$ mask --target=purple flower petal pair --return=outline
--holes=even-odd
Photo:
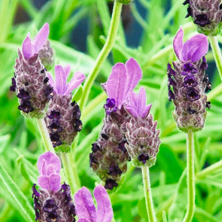
[[[92,196],[88,189],[84,187],[77,191],[75,195],[75,204],[77,215],[79,219],[78,222],[111,222],[111,221],[113,217],[113,212],[109,197],[105,189],[102,185],[98,185],[94,190],[94,196],[97,202],[97,211],[95,207]]]
[[[22,52],[25,59],[27,60],[35,54],[39,52],[43,46],[47,39],[49,34],[49,25],[50,24],[46,23],[44,25],[39,31],[35,37],[33,41],[32,41],[30,37],[30,33],[29,33],[23,42],[22,47]]]
[[[38,185],[43,189],[44,189],[55,192],[59,190],[61,187],[61,180],[60,175],[61,163],[59,157],[57,156],[53,153],[49,151],[40,156],[37,163],[38,168],[40,176],[38,178]]]
[[[65,95],[69,95],[72,91],[74,89],[78,87],[85,79],[85,75],[79,72],[76,72],[70,82],[67,85],[67,79],[70,73],[71,69],[70,65],[63,67],[61,65],[57,65],[56,67],[55,65],[55,82],[52,77],[48,72],[47,75],[48,76],[50,85],[52,85],[54,90],[56,94]]]
[[[116,103],[116,107],[120,108],[122,104],[126,101],[128,94],[128,93],[132,92],[135,87],[139,81],[142,77],[142,72],[140,67],[138,63],[132,58],[130,58],[126,63],[126,64],[121,63],[117,63],[117,64],[113,66],[112,71],[106,84],[103,85],[104,88],[107,93],[107,94],[110,99],[114,99]]]
[[[184,33],[182,28],[181,26],[175,37],[173,43],[174,50],[177,57],[180,61],[185,62],[189,61],[194,62],[196,62],[202,58],[208,51],[208,41],[206,36],[202,34],[198,34],[194,36],[190,39],[183,43],[183,39]]]
[[[150,111],[152,104],[146,105],[146,95],[145,88],[143,87],[141,87],[138,95],[136,93],[132,92],[131,93],[129,96],[129,100],[124,107],[132,116],[137,117],[146,118],[148,115]]]

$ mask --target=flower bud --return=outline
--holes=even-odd
[[[39,56],[41,61],[46,69],[49,70],[53,67],[54,63],[54,52],[52,47],[50,46],[50,42],[47,40],[40,51],[39,52]]]
[[[206,35],[215,35],[219,34],[222,26],[221,20],[222,22],[222,7],[221,0],[187,0],[182,4],[189,4],[187,11],[188,11],[187,17],[191,16],[194,20],[194,22],[198,27],[198,31],[205,34]]]

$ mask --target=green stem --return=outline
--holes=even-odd
[[[209,36],[209,39],[213,53],[215,60],[219,73],[221,79],[222,81],[222,57],[221,53],[217,39],[217,37],[215,36]]]
[[[75,167],[73,167],[73,161],[71,161],[70,154],[72,153],[61,153],[62,162],[63,164],[63,168],[65,172],[66,180],[67,178],[67,183],[69,184],[71,191],[72,197],[78,189],[77,184],[78,183],[76,183],[78,179],[76,181],[76,176],[78,176],[78,174],[75,174],[74,171]]]
[[[215,172],[220,169],[222,169],[222,160],[220,160],[220,161],[208,167],[201,171],[196,174],[196,176],[199,180],[200,178],[202,179],[210,174],[211,174]]]
[[[191,222],[194,214],[195,206],[195,191],[194,166],[194,148],[193,133],[190,129],[187,134],[187,183],[188,191],[187,189],[188,197],[188,205],[186,214],[184,219],[183,222]]]
[[[83,87],[83,94],[79,104],[81,110],[83,109],[88,99],[89,93],[93,83],[103,64],[105,60],[110,52],[115,41],[115,39],[117,32],[119,24],[120,17],[121,13],[122,5],[123,4],[119,3],[115,0],[114,2],[113,13],[112,17],[109,31],[106,43],[105,44],[98,57],[92,70],[88,76]]]
[[[148,217],[148,221],[150,222],[154,222],[156,221],[155,216],[155,214],[153,204],[151,192],[150,182],[149,173],[149,168],[147,166],[143,166],[142,168],[141,166],[142,172],[144,188],[144,191],[146,206]]]
[[[49,151],[54,152],[54,148],[53,147],[50,139],[48,130],[45,123],[44,119],[37,119],[37,122],[40,132],[45,148],[46,151]]]

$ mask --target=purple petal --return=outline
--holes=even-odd
[[[67,80],[62,66],[60,65],[56,65],[55,68],[55,87],[57,91],[58,94],[63,94],[65,92],[66,84],[66,80]]]
[[[208,51],[208,41],[206,36],[202,34],[198,34],[194,36],[185,43],[183,47],[183,56],[185,61],[189,61],[190,60],[191,62],[195,62],[201,59]]]
[[[123,99],[126,99],[128,93],[132,91],[138,83],[142,77],[142,71],[139,65],[136,61],[135,59],[131,58],[126,62],[126,67],[127,77],[125,91],[124,96],[126,97]]]
[[[30,38],[30,34],[28,33],[27,37],[25,39],[22,44],[22,52],[25,59],[28,60],[33,54],[33,48],[32,43]]]
[[[129,114],[135,117],[139,117],[139,115],[136,109],[133,107],[129,105],[125,105],[124,107]]]
[[[43,46],[48,37],[49,33],[49,25],[50,24],[46,23],[44,25],[39,31],[35,37],[33,41],[34,51],[36,53],[38,53]]]
[[[112,71],[110,75],[106,84],[108,97],[111,99],[115,99],[116,103],[117,106],[121,106],[123,103],[126,97],[124,94],[126,83],[127,78],[125,65],[121,63],[117,63],[117,64],[113,66]]]
[[[64,95],[66,95],[70,94],[73,90],[74,89],[78,87],[85,79],[86,78],[85,75],[80,72],[76,72],[71,80],[67,85],[65,90]]]
[[[113,217],[113,212],[109,197],[105,189],[102,185],[98,185],[94,190],[94,196],[97,202],[97,212],[96,210],[97,220],[95,221],[100,222],[111,222],[111,221]]]
[[[59,173],[61,168],[61,164],[60,160],[58,156],[49,151],[41,155],[40,156],[37,163],[37,166],[39,170],[40,175],[42,172],[42,168],[44,164],[44,161],[46,165],[45,167],[49,166],[47,165],[53,166],[56,173]]]
[[[144,87],[141,87],[139,91],[138,98],[138,110],[139,116],[143,117],[142,116],[142,114],[146,105],[146,92]]]
[[[149,104],[147,107],[146,105],[141,114],[142,119],[143,118],[146,118],[148,115],[152,106],[152,104]]]
[[[92,197],[92,196],[88,189],[84,187],[81,188],[81,189],[77,191],[74,197],[75,201],[76,212],[79,219],[83,218],[86,219],[91,222],[95,222],[99,220],[96,219],[96,211]]]
[[[49,190],[49,178],[50,177],[41,175],[39,176],[37,182],[38,180],[38,185],[43,189]]]
[[[180,61],[184,61],[182,56],[183,44],[183,35],[184,35],[182,27],[181,26],[175,37],[173,42],[173,46],[175,53],[177,57]]]
[[[55,192],[59,190],[61,187],[61,179],[60,175],[55,173],[56,174],[51,174],[49,177],[49,188],[50,190]]]
[[[84,218],[79,219],[77,222],[92,222]]]
[[[71,71],[71,66],[69,65],[67,65],[63,68],[66,79],[67,79]]]

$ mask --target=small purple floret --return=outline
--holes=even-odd
[[[19,92],[20,93],[16,96],[20,99],[25,100],[30,100],[31,98],[29,95],[29,93],[23,89],[20,89]]]
[[[138,160],[142,162],[144,163],[142,164],[146,164],[146,161],[149,160],[149,156],[146,154],[142,154],[138,156]]]
[[[16,84],[15,77],[14,77],[10,80],[12,80],[12,86],[10,86],[10,91],[11,91],[15,92],[16,88]]]
[[[106,104],[105,103],[104,107],[106,111],[106,113],[110,115],[112,112],[116,112],[117,111],[117,107],[115,105],[115,99],[111,98],[112,99],[108,98],[107,97]]]
[[[184,79],[184,81],[183,86],[189,88],[196,87],[197,86],[197,82],[194,76],[192,75],[187,75]]]
[[[203,26],[207,25],[211,23],[206,14],[198,14],[200,15],[196,15],[196,19],[195,19],[194,23],[201,26],[201,27],[205,27]]]
[[[198,90],[193,89],[195,88],[190,88],[192,89],[189,89],[187,93],[187,97],[190,101],[194,101],[199,99],[200,97],[200,96],[197,91]]]
[[[105,186],[104,187],[109,190],[112,190],[113,188],[118,186],[118,182],[117,184],[116,181],[112,179],[107,179],[105,182]]]
[[[118,165],[114,166],[113,166],[109,168],[109,170],[108,174],[114,176],[121,175],[122,173],[122,172],[119,167]]]

